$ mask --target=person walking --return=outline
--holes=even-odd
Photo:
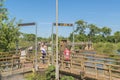
[[[70,50],[66,47],[64,51],[64,59],[66,62],[66,67],[68,67],[69,69],[70,65],[69,67],[70,57]]]
[[[46,51],[43,44],[42,46],[41,44],[41,47],[42,59],[43,64],[45,64],[45,63]]]

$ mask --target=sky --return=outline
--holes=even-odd
[[[87,22],[89,24],[94,24],[98,26],[98,27],[102,27],[106,26],[111,28],[113,33],[117,31],[120,31],[120,0],[59,0],[58,17],[58,22],[61,23],[74,23],[79,20],[83,20]],[[38,36],[43,37],[48,37],[51,35],[52,31],[52,22],[53,24],[56,20],[56,0],[6,0],[5,2],[5,6],[8,10],[9,14],[9,16],[11,19],[15,17],[16,19],[16,21],[22,20],[22,23],[35,22],[37,23],[38,29]],[[72,32],[73,28],[71,27],[59,27],[59,33],[58,31],[59,36],[67,36]],[[21,27],[20,30],[21,32],[30,33],[35,33],[35,27],[31,26],[27,27]],[[56,28],[54,26],[54,34]],[[76,29],[76,26],[75,27]]]

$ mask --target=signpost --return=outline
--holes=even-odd
[[[18,24],[18,26],[35,26],[36,27],[35,32],[36,32],[35,35],[36,33],[35,44],[35,70],[37,71],[38,70],[37,66],[38,68],[37,63],[37,52],[38,54],[37,49],[37,24],[34,22],[30,23],[26,23]]]
[[[73,38],[72,47],[74,51],[74,25],[71,23],[58,23],[58,26],[71,27],[73,27]],[[53,23],[52,30],[52,35],[53,33],[53,26],[56,26],[56,23]],[[51,37],[53,38],[53,36]],[[52,40],[53,40],[54,39],[52,39]]]
[[[73,24],[69,23],[58,23],[58,26],[71,26],[72,28]],[[53,26],[56,26],[56,23],[53,23]]]
[[[58,26],[62,26],[62,27],[73,27],[73,42],[72,42],[72,47],[74,51],[74,25],[72,23],[58,23]],[[54,23],[52,24],[52,53],[53,53],[53,30],[54,28],[53,27],[56,26],[56,23]],[[52,60],[52,63],[53,63],[53,60]],[[52,58],[52,59],[54,59]],[[52,54],[53,55],[53,54]]]
[[[53,26],[56,26],[56,70],[55,69],[56,77],[55,76],[56,80],[59,80],[59,63],[58,63],[58,26],[73,26],[73,24],[64,24],[64,23],[58,23],[58,0],[56,0],[56,23],[53,23],[53,26],[52,26],[52,56],[53,56]],[[74,36],[74,31],[73,31],[73,36]],[[73,37],[73,42],[74,42],[74,37]],[[73,30],[74,30],[74,27],[73,27]],[[73,43],[74,46],[74,43]],[[54,60],[51,60],[54,61]],[[53,58],[52,58],[53,59]],[[53,62],[52,63],[53,63]]]
[[[52,56],[53,54],[54,56],[53,51],[53,26],[57,26],[55,27],[58,28],[58,26],[71,27],[73,27],[73,40],[72,47],[74,51],[74,25],[71,23],[60,23],[56,22],[58,23],[53,23],[52,26]],[[58,29],[56,29],[56,80],[60,80],[58,79],[59,73],[59,69],[58,56]],[[54,62],[53,56],[52,57],[52,66],[53,64],[53,60]]]
[[[18,24],[18,26],[30,26],[37,25],[33,22],[31,23],[26,23]]]

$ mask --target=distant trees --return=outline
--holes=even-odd
[[[78,21],[74,23],[78,26],[77,27],[75,31],[76,32],[78,32],[80,34],[85,34],[85,29],[87,28],[86,23],[85,21],[81,20]]]
[[[93,42],[94,51],[95,49],[97,53],[100,54],[111,54],[109,55],[114,54],[116,54],[117,50],[119,53],[120,49],[119,47],[120,39],[120,31],[116,31],[112,36],[111,33],[112,32],[111,28],[107,27],[108,26],[98,27],[97,25],[93,24],[87,24],[87,22],[82,20],[79,20],[75,22],[76,26],[75,33],[75,42],[85,42],[89,41]],[[69,38],[72,42],[72,32],[69,37]],[[115,43],[117,44],[114,44]]]
[[[118,31],[114,33],[114,37],[115,43],[116,43],[120,42],[120,31]]]
[[[88,41],[97,42],[110,42],[114,43],[117,42],[115,43],[120,42],[120,37],[119,39],[120,35],[120,31],[119,33],[118,31],[113,34],[115,35],[111,35],[112,30],[110,29],[112,28],[110,28],[106,26],[105,26],[101,28],[97,26],[94,24],[87,24],[87,22],[82,20],[79,20],[75,22],[76,26],[75,33],[75,41],[79,42],[80,41],[84,42]],[[70,40],[72,40],[72,32],[69,37]]]
[[[24,34],[24,39],[27,41],[35,41],[36,35],[34,34]]]
[[[77,27],[75,30],[76,33],[80,35],[75,35],[76,38],[75,41],[86,41],[87,38],[85,38],[86,36],[85,32],[86,33],[85,31],[87,27],[87,23],[86,22],[82,20],[79,20],[75,22],[75,23]],[[70,37],[72,40],[72,33]]]
[[[110,29],[112,28],[107,27],[103,27],[101,30],[102,36],[105,37],[110,36],[112,30]]]

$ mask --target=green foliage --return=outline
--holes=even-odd
[[[80,34],[85,34],[85,30],[87,26],[86,27],[86,22],[82,20],[79,20],[74,23],[78,26],[77,27],[75,31],[76,32],[78,32]]]
[[[103,27],[101,30],[103,36],[105,37],[110,35],[112,30],[111,29],[107,27]]]
[[[86,39],[87,36],[83,34],[79,34],[81,35],[76,35],[76,42],[78,42],[83,41],[81,42],[87,41],[87,37]]]
[[[1,0],[0,3],[0,51],[4,51],[2,52],[9,51],[15,49],[15,42],[18,41],[19,31],[18,32],[19,29],[15,23],[15,19],[9,20],[8,19],[7,14],[7,10],[8,9],[4,8],[3,4],[3,0]]]
[[[65,76],[60,79],[61,80],[73,80],[75,79],[71,76]]]
[[[49,67],[46,72],[46,80],[55,80],[55,67],[53,66],[49,66]]]
[[[0,0],[0,26],[2,26],[2,22],[3,22],[8,19],[7,14],[8,13],[6,8],[4,8],[4,0]]]
[[[120,31],[118,31],[114,33],[115,43],[116,43],[120,42]]]
[[[99,54],[107,54],[108,55],[115,54],[116,46],[116,44],[110,43],[104,43],[100,42],[98,43],[94,43],[93,48],[94,46],[94,48],[97,52]]]
[[[73,33],[70,33],[69,39],[72,43],[73,39]],[[75,35],[74,34],[74,36],[75,36]]]
[[[98,52],[97,53],[101,54],[102,52],[102,51],[104,44],[100,42],[96,43],[93,44],[94,49]]]
[[[38,73],[30,73],[32,74],[27,74],[25,77],[26,80],[46,80],[46,76],[44,75],[42,75]]]
[[[29,74],[25,76],[25,79],[28,80],[34,80],[34,78],[35,74],[31,73],[33,74]]]
[[[115,36],[107,36],[106,39],[107,42],[115,43],[119,43],[118,42],[116,38],[113,37]],[[105,41],[105,40],[104,39],[104,41]]]
[[[18,32],[19,28],[15,25],[14,24],[14,20],[12,20],[9,22],[3,23],[3,25],[0,30],[1,35],[0,38],[0,50],[5,51],[9,51],[15,48],[15,42],[18,41],[19,31]],[[16,26],[16,27],[15,28],[15,26]]]
[[[84,21],[83,20],[79,20],[75,22],[76,26],[77,26],[75,30],[75,41],[79,42],[80,41],[84,42],[82,41],[86,42],[87,41],[98,42],[115,42],[115,38],[111,37],[111,35],[110,35],[112,31],[111,28],[105,26],[105,27],[100,28],[94,24],[88,24]],[[72,32],[69,37],[70,41],[72,38]],[[116,40],[117,41],[120,39],[117,37]],[[118,36],[118,34],[115,35]]]
[[[19,44],[19,48],[27,48],[31,46],[35,45],[35,42],[31,41],[27,41],[23,39],[20,38],[19,41],[18,46]]]
[[[113,50],[114,52],[114,45],[110,43],[106,43],[104,47],[103,48],[103,53],[112,54],[114,54]]]
[[[35,34],[24,34],[24,39],[27,41],[35,41],[35,36],[36,38]]]
[[[100,30],[96,25],[92,24],[89,25],[89,30],[90,30],[88,34],[91,38],[92,37],[96,35],[97,34],[99,34]]]
[[[117,43],[116,45],[117,47],[116,49],[119,53],[120,51],[120,43]]]
[[[37,39],[38,39],[38,41],[40,41],[40,42],[50,42],[51,41],[51,37],[48,38],[38,37]],[[54,39],[55,40],[55,39]],[[54,42],[55,42],[55,41]]]

